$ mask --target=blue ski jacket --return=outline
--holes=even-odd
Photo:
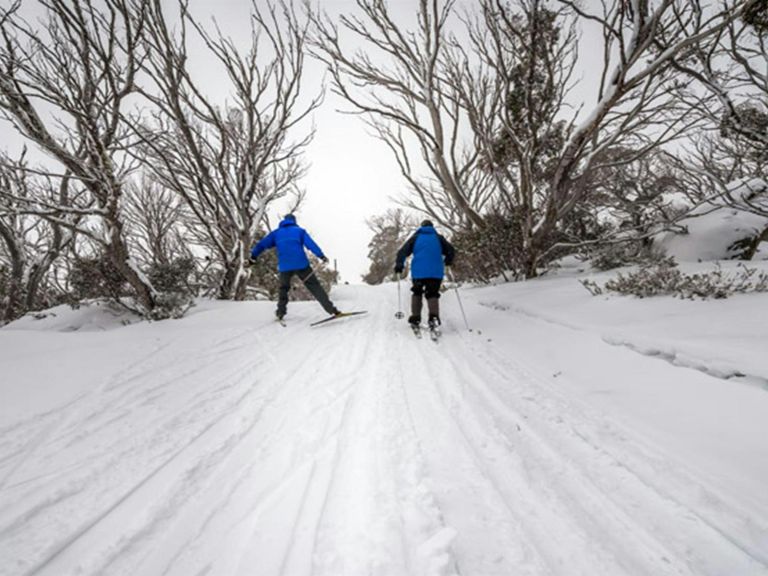
[[[396,267],[403,269],[406,258],[412,254],[411,275],[412,279],[436,278],[441,280],[444,276],[444,264],[451,266],[455,253],[454,248],[444,237],[437,233],[433,226],[422,226],[416,232],[401,248],[397,254]]]
[[[324,253],[305,230],[297,225],[294,217],[288,216],[280,222],[279,227],[271,232],[256,244],[251,251],[251,258],[256,259],[264,250],[276,248],[278,260],[278,272],[286,272],[308,268],[310,264],[305,251],[305,247],[319,258],[325,258]]]

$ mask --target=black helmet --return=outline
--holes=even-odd
[[[288,220],[291,221],[296,222],[296,217],[291,213],[284,215],[284,220]]]
[[[423,227],[427,226],[432,227],[434,226],[431,220],[425,219],[427,220],[422,221],[421,226]]]

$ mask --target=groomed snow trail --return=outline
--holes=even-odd
[[[291,303],[286,329],[267,319],[266,303],[259,318],[187,340],[159,337],[153,348],[113,374],[104,384],[61,406],[3,429],[0,451],[0,575],[262,576],[559,575],[567,576],[768,575],[765,526],[651,444],[566,394],[514,353],[475,333],[466,333],[447,293],[444,300],[446,322],[441,343],[415,339],[403,321],[395,321],[391,288],[341,287],[337,303],[346,309],[366,307],[370,314],[310,329],[307,322],[320,316],[316,303]]]

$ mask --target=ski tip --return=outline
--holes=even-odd
[[[321,320],[311,323],[310,326],[315,326],[327,323],[337,319],[364,314],[368,312],[367,310],[361,310],[359,311],[343,312],[333,315]]]

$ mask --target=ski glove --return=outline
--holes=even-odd
[[[401,274],[402,273],[404,268],[400,265],[396,265],[394,268],[394,272],[397,274]]]
[[[252,257],[250,257],[248,261],[248,265],[255,265],[257,262],[257,260]]]
[[[329,260],[327,256],[323,256],[322,258],[321,256],[321,261],[326,264],[328,264]]]

